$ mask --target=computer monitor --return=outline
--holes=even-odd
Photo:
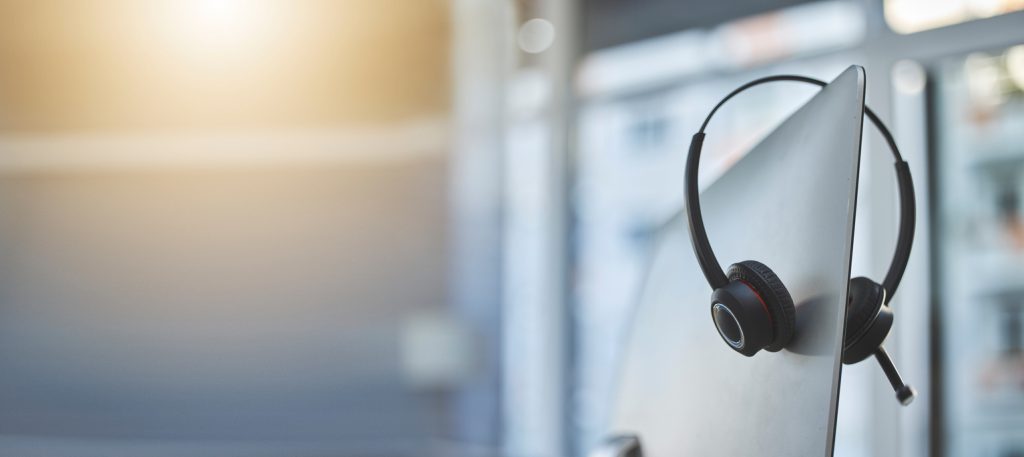
[[[838,398],[847,288],[849,278],[864,103],[864,69],[855,66],[848,69],[791,116],[702,193],[702,207],[709,237],[723,266],[745,260],[757,260],[770,266],[787,285],[797,309],[797,335],[787,348],[777,353],[761,352],[747,359],[724,344],[710,317],[710,289],[700,271],[690,243],[685,213],[680,212],[660,229],[655,250],[629,330],[622,359],[608,434],[636,434],[646,457],[691,456],[823,456],[832,454]],[[713,123],[707,133],[714,136]]]

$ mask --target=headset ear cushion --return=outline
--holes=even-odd
[[[860,338],[878,314],[885,298],[885,290],[881,285],[865,277],[858,277],[851,279],[849,287],[844,345],[848,345]]]
[[[734,281],[738,280],[747,283],[761,298],[765,304],[771,317],[774,335],[773,341],[763,348],[768,351],[777,352],[784,348],[793,337],[795,325],[795,310],[792,297],[779,277],[767,266],[757,261],[748,260],[731,265],[727,273],[730,280]]]

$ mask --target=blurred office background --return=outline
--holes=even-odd
[[[243,0],[0,1],[0,456],[585,456],[606,432],[621,347],[657,227],[681,207],[683,162],[690,137],[713,104],[736,85],[770,73],[800,73],[829,80],[852,63],[867,67],[868,103],[892,127],[916,177],[920,221],[911,265],[894,304],[899,317],[887,347],[921,395],[912,407],[900,410],[878,368],[868,363],[844,368],[836,447],[837,456],[1022,456],[1024,449],[1024,3],[1018,0],[737,0],[713,2],[658,0],[423,0],[411,1]],[[765,133],[815,92],[813,88],[781,83],[752,90],[718,114],[706,151],[705,182],[723,172]],[[881,138],[866,130],[853,273],[878,276],[891,256],[897,216],[893,172]]]

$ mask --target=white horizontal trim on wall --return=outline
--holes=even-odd
[[[392,124],[301,130],[273,130],[217,132],[101,133],[66,134],[0,134],[0,173],[49,171],[129,170],[134,169],[252,167],[290,165],[363,164],[395,162],[446,154],[450,145],[450,126],[445,118],[428,118]]]

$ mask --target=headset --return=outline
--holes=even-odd
[[[713,291],[711,298],[711,315],[720,336],[735,351],[749,357],[764,349],[771,352],[781,351],[792,338],[795,330],[795,308],[792,297],[780,278],[767,266],[755,260],[741,261],[730,266],[727,272],[723,271],[711,247],[702,218],[698,186],[698,167],[706,129],[713,115],[731,98],[752,87],[772,82],[785,81],[800,82],[823,87],[827,84],[817,79],[794,75],[778,75],[753,80],[732,91],[713,108],[691,141],[685,171],[685,195],[692,245],[702,272]],[[893,312],[889,305],[907,267],[914,234],[916,206],[910,167],[900,154],[892,134],[874,112],[865,106],[864,113],[883,135],[894,158],[900,205],[899,231],[895,251],[887,273],[881,285],[865,276],[850,279],[842,359],[843,364],[854,364],[874,355],[881,366],[902,405],[910,405],[917,392],[903,381],[888,354],[882,345],[892,326]]]

